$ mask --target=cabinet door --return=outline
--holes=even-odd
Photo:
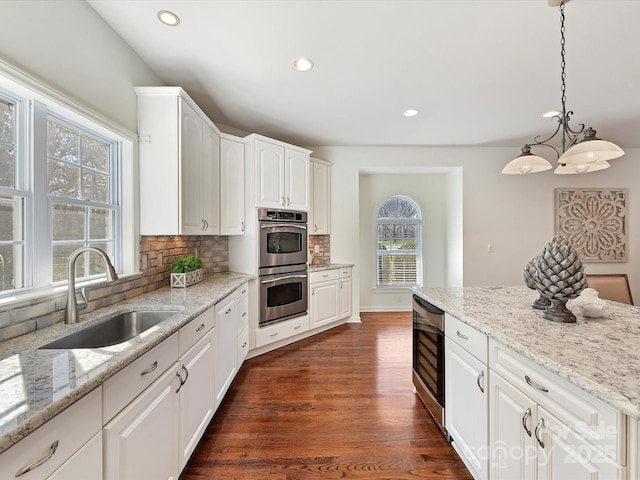
[[[204,156],[203,157],[203,175],[202,180],[203,184],[202,205],[203,217],[205,224],[203,234],[210,235],[220,235],[220,138],[211,126],[204,124],[203,129]]]
[[[351,317],[352,311],[352,282],[351,278],[342,278],[339,280],[340,284],[340,290],[339,294],[340,298],[340,318],[342,319]]]
[[[534,438],[539,439],[537,448],[538,458],[538,480],[592,480],[619,479],[626,478],[626,469],[618,465],[588,443],[544,408],[538,406],[538,422],[534,431]]]
[[[490,467],[490,479],[495,480],[511,480],[515,479],[534,480],[536,473],[536,443],[533,436],[536,424],[536,404],[529,398],[492,370],[490,374],[490,414],[489,441],[491,458]]]
[[[317,283],[310,285],[311,292],[310,299],[311,328],[313,328],[330,323],[339,319],[339,295],[338,280],[332,280],[332,281]]]
[[[256,198],[258,207],[275,208],[284,208],[286,203],[284,188],[285,149],[283,147],[271,144],[257,139],[255,143],[256,161]]]
[[[179,395],[180,467],[180,471],[184,468],[214,414],[216,402],[215,398],[214,371],[215,360],[214,355],[214,329],[207,333],[199,342],[180,359],[180,368],[178,372],[184,382],[180,387]]]
[[[285,151],[285,166],[284,171],[285,193],[285,208],[295,210],[301,210],[305,211],[309,210],[309,154],[287,148]]]
[[[309,226],[310,234],[330,234],[330,166],[316,162],[311,162],[311,176],[312,180],[311,185],[312,195],[311,212]]]
[[[215,358],[215,378],[216,408],[220,405],[236,373],[236,361],[237,335],[236,324],[237,318],[236,311],[235,294],[233,294],[220,302],[215,306],[216,322],[214,329],[216,341]]]
[[[245,211],[245,185],[244,144],[223,138],[220,141],[220,187],[221,209],[220,215],[221,221],[220,233],[223,235],[240,235],[244,234]]]
[[[488,464],[488,402],[487,393],[488,379],[487,368],[484,364],[446,337],[445,342],[445,377],[447,381],[445,388],[445,403],[446,427],[464,461],[473,473],[475,478],[480,480],[488,478],[487,468]]]
[[[182,206],[181,213],[181,220],[182,234],[201,234],[204,229],[204,218],[202,209],[203,199],[204,153],[203,137],[204,133],[204,123],[194,109],[181,99],[180,103],[181,111],[181,172],[182,176],[181,189]]]
[[[57,470],[50,476],[46,480],[101,480],[103,476],[102,449],[102,433],[99,432],[75,454]]]
[[[105,457],[105,480],[138,480],[143,479],[166,480],[177,480],[179,472],[179,460],[178,395],[176,391],[180,383],[177,377],[177,365],[171,368],[104,427]]]

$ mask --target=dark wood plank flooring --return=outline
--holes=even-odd
[[[299,480],[316,479],[457,479],[472,480],[471,476],[451,446],[446,442],[412,390],[411,373],[411,316],[407,313],[370,313],[361,315],[362,324],[347,324],[245,362],[180,480],[229,479]]]

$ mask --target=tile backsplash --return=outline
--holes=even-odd
[[[170,265],[176,259],[182,256],[197,253],[203,260],[204,274],[229,271],[228,238],[224,236],[142,236],[140,240],[140,273],[108,284],[103,283],[87,288],[88,306],[80,314],[99,309],[169,285]],[[0,341],[18,336],[63,321],[66,302],[66,293],[63,293],[22,302],[13,306],[7,305],[0,312]]]

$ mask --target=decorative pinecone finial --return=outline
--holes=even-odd
[[[536,265],[537,257],[532,257],[524,269],[523,278],[524,276],[525,285],[530,289],[536,289],[536,278],[537,270]]]
[[[564,237],[557,235],[546,245],[541,253],[537,258],[537,264],[536,287],[540,294],[550,299],[568,299],[577,297],[586,286],[586,280],[582,263],[577,252]]]

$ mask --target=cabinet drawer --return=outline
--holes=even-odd
[[[347,267],[339,269],[339,276],[340,278],[344,278],[351,277],[352,275],[352,271],[351,267]]]
[[[55,450],[51,458],[30,472],[18,477],[22,480],[31,480],[47,478],[96,435],[102,429],[102,388],[98,387],[4,452],[0,456],[0,479],[13,479],[18,471],[24,467],[45,458]],[[53,448],[54,442],[58,442],[57,447]],[[91,478],[88,474],[85,478]]]
[[[309,315],[305,315],[294,319],[278,323],[274,325],[260,328],[256,332],[256,347],[264,346],[295,335],[305,332],[309,330]]]
[[[488,339],[486,335],[449,314],[445,313],[445,335],[468,352],[474,356],[484,364],[488,364]]]
[[[626,461],[626,416],[600,400],[566,381],[491,338],[489,354],[490,368],[501,375],[513,385],[555,416],[565,424],[618,463],[624,465]]]
[[[340,270],[338,269],[332,269],[330,270],[315,271],[309,273],[309,283],[313,283],[326,281],[331,280],[335,280],[339,278]]]
[[[185,353],[202,338],[204,337],[209,330],[214,327],[215,321],[215,313],[213,308],[210,308],[181,328],[179,332],[179,356],[181,356]]]
[[[179,345],[178,334],[174,334],[170,337],[134,361],[103,384],[103,420],[105,424],[111,419],[173,364],[178,358]]]
[[[238,323],[237,327],[238,331],[240,331],[248,326],[249,312],[249,304],[248,297],[244,297],[238,304]]]
[[[248,287],[248,283],[245,283],[239,287],[236,291],[237,299],[238,302],[245,298],[247,298],[249,289]]]

